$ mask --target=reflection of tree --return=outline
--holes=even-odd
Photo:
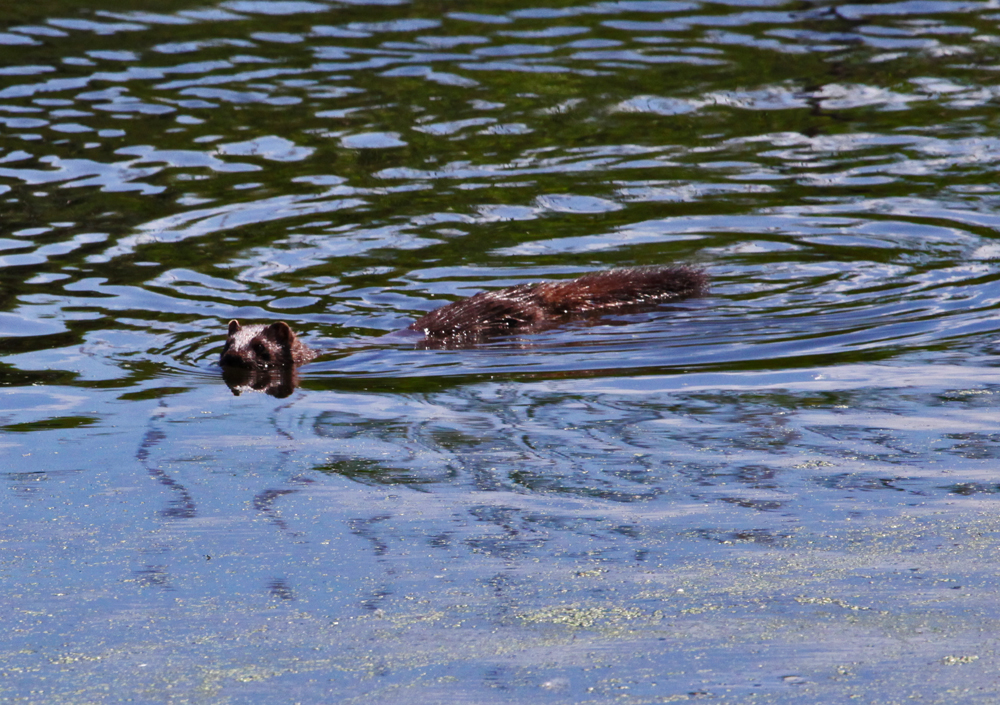
[[[158,411],[150,416],[149,425],[135,454],[136,458],[155,482],[169,491],[164,506],[155,512],[161,519],[171,523],[180,523],[197,519],[201,516],[195,493],[152,459],[154,450],[170,440],[164,426],[168,414],[166,403],[161,398]],[[280,514],[277,505],[280,499],[301,491],[296,487],[262,489],[253,498],[251,504],[256,511],[268,517],[271,524],[287,537],[296,537],[300,534],[291,530]],[[133,571],[134,578],[139,586],[173,589],[168,560],[154,565],[146,565]],[[293,600],[296,593],[283,576],[268,580],[263,588],[271,595],[284,600]],[[168,544],[158,543],[150,552],[161,554],[174,552]],[[299,485],[312,483],[313,479],[306,477],[291,478],[290,482]],[[279,430],[280,434],[290,438],[289,433]],[[211,555],[205,555],[206,560],[211,560]],[[287,454],[281,454],[287,460]]]
[[[149,460],[150,450],[166,438],[166,434],[158,428],[150,428],[144,436],[136,455],[137,460],[144,466],[149,474],[161,485],[168,488],[173,494],[173,499],[168,502],[168,506],[159,512],[161,516],[172,519],[192,518],[196,516],[196,507],[193,497],[186,487],[172,478],[163,470],[150,464]],[[151,422],[161,420],[166,413],[162,411],[152,416]],[[163,407],[162,400],[159,406]]]

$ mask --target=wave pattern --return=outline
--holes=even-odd
[[[997,501],[1000,271],[995,2],[944,0],[851,4],[737,0],[569,0],[546,7],[514,0],[466,6],[385,0],[159,0],[153,3],[47,1],[0,6],[0,483],[2,570],[10,626],[2,639],[4,694],[23,702],[191,701],[416,702],[659,702],[695,700],[846,702],[858,698],[995,701]],[[614,267],[672,262],[704,266],[713,280],[709,295],[649,310],[622,312],[464,350],[422,350],[388,334],[441,304],[488,289]],[[263,395],[250,384],[226,386],[216,362],[228,320],[285,320],[326,354]]]

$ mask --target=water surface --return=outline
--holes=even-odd
[[[0,696],[12,702],[660,703],[665,702],[994,702],[998,696],[997,460],[1000,455],[998,98],[1000,10],[990,2],[902,2],[861,5],[653,0],[452,6],[422,3],[234,0],[213,4],[160,0],[123,12],[119,3],[50,1],[0,9],[0,442],[3,473],[0,569],[10,626],[0,643]],[[714,281],[710,295],[646,311],[620,313],[468,350],[424,350],[383,336],[443,303],[487,289],[607,268],[672,262],[704,266]],[[324,353],[280,396],[228,389],[216,362],[228,320],[285,320]]]

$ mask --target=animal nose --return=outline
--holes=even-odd
[[[229,353],[224,353],[220,359],[220,365],[225,366],[236,367],[246,369],[251,367],[248,363],[248,361],[238,355],[236,355]]]

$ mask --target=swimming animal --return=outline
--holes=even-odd
[[[421,334],[418,346],[450,348],[470,347],[501,336],[538,332],[576,317],[679,300],[704,294],[708,287],[708,278],[704,270],[684,265],[622,268],[590,273],[574,279],[526,284],[481,293],[440,307],[419,318],[404,330]],[[243,325],[232,319],[220,359],[222,367],[265,370],[294,368],[315,358],[319,354],[301,342],[289,325],[282,321],[267,324]]]

